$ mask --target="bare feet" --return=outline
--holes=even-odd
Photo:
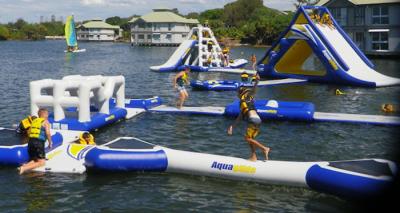
[[[250,158],[247,160],[252,161],[254,162],[257,161],[257,157],[256,154],[252,154]]]
[[[269,160],[268,156],[269,152],[271,149],[267,147],[264,151],[265,159],[265,160]]]
[[[19,175],[22,175],[24,172],[24,170],[22,166],[20,167],[18,167],[17,170],[19,171]]]

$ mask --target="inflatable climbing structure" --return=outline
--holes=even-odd
[[[158,66],[153,66],[149,68],[153,71],[159,71],[164,72],[182,70],[184,66],[189,66],[192,71],[209,71],[218,69],[223,68],[222,72],[229,72],[229,69],[234,69],[242,67],[247,64],[247,60],[243,59],[229,60],[229,63],[224,65],[222,58],[223,51],[210,28],[206,27],[199,26],[191,29],[188,35],[188,39],[182,42],[180,45],[171,56],[167,62],[162,65]]]
[[[279,40],[268,50],[266,54],[258,63],[258,70],[260,75],[265,77],[284,78],[301,78],[309,81],[371,87],[391,86],[400,84],[400,79],[386,76],[374,70],[374,65],[357,46],[343,30],[335,20],[327,8],[315,6],[306,6],[299,8],[288,28],[282,34]]]

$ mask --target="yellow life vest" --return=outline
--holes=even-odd
[[[46,140],[45,135],[45,133],[42,125],[44,121],[44,119],[42,118],[37,118],[33,120],[31,124],[31,130],[30,128],[29,138],[34,138],[39,139],[43,141],[45,141]]]
[[[80,134],[79,138],[79,142],[80,144],[91,145],[96,145],[94,140],[94,136],[93,135],[89,133],[89,143],[87,143],[87,141],[83,138],[83,134],[85,134],[83,133],[81,134]]]
[[[254,97],[248,93],[250,92],[248,91],[246,92],[244,92],[244,94],[240,96],[240,109],[243,115],[247,116],[247,113],[251,110],[255,110],[254,101]]]
[[[29,116],[25,118],[26,119],[21,120],[21,124],[22,126],[25,130],[31,127],[32,121],[33,121],[32,116]]]

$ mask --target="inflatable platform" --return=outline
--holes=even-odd
[[[192,71],[199,72],[211,71],[218,72],[231,72],[238,73],[243,72],[237,69],[246,65],[248,61],[244,59],[240,59],[230,60],[228,66],[224,67],[223,61],[221,60],[222,50],[213,33],[210,28],[199,26],[191,29],[188,35],[188,39],[182,42],[180,45],[166,62],[162,65],[149,67],[153,71],[166,72],[182,70],[185,66],[189,66]]]
[[[250,83],[244,83],[240,81],[228,80],[207,80],[203,81],[197,80],[193,80],[189,83],[193,90],[198,90],[219,91],[229,91],[236,90],[240,87],[242,86],[251,87],[254,85]],[[259,87],[268,86],[280,85],[287,84],[302,83],[306,82],[306,80],[298,79],[278,79],[280,80],[276,80],[260,81],[258,84]]]
[[[389,188],[397,173],[397,167],[394,162],[380,159],[365,159],[342,161],[301,162],[287,161],[277,161],[273,160],[252,162],[241,158],[176,150],[155,145],[133,137],[123,137],[112,141],[102,146],[98,146],[88,150],[84,156],[85,160],[85,165],[88,169],[106,171],[150,171],[180,173],[231,179],[245,181],[253,181],[261,183],[304,187],[321,192],[335,195],[349,199],[362,199],[377,195],[385,189]]]
[[[287,120],[311,122],[315,121],[332,122],[359,123],[364,124],[387,125],[393,125],[397,126],[400,125],[400,117],[396,116],[369,115],[338,113],[316,112],[314,104],[309,102],[293,102],[270,100],[255,100],[255,107],[257,112],[263,121],[274,120]],[[240,111],[239,106],[239,100],[237,100],[232,103],[224,107],[213,106],[195,107],[184,107],[180,109],[173,107],[162,105],[149,109],[150,112],[167,113],[193,115],[201,115],[220,116],[237,117]]]
[[[67,152],[65,152],[67,146],[77,140],[82,132],[78,131],[62,130],[56,130],[52,129],[51,132],[53,145],[50,149],[47,142],[45,143],[46,161],[46,165],[36,169],[33,171],[42,172],[76,173],[82,173],[87,170],[83,163],[70,158]],[[27,149],[27,144],[22,144],[22,137],[16,134],[15,130],[11,129],[0,128],[0,165],[11,166],[19,166],[29,161],[29,157]]]
[[[282,34],[279,40],[273,44],[266,54],[258,63],[258,69],[260,76],[278,78],[296,78],[305,79],[311,82],[317,82],[349,85],[371,87],[380,87],[385,86],[400,85],[400,79],[386,76],[376,71],[373,64],[358,47],[344,31],[335,20],[327,8],[318,6],[305,6],[299,8],[288,28]]]

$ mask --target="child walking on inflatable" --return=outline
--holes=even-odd
[[[234,123],[229,127],[227,131],[228,135],[232,135],[233,131],[233,127],[241,120],[246,120],[248,124],[246,132],[244,139],[249,144],[251,151],[251,155],[249,159],[251,161],[257,161],[256,148],[259,148],[264,154],[266,160],[268,160],[268,155],[270,148],[265,146],[259,142],[255,139],[259,133],[260,129],[261,119],[257,113],[254,104],[254,98],[256,91],[257,86],[260,78],[258,74],[256,76],[256,82],[252,88],[247,88],[243,86],[239,88],[238,95],[240,99],[240,112]]]
[[[189,96],[188,93],[185,88],[185,84],[189,84],[189,76],[190,69],[189,67],[185,67],[184,71],[179,72],[174,78],[173,83],[174,88],[179,91],[179,99],[176,104],[177,108],[180,109],[181,109],[185,101]]]

